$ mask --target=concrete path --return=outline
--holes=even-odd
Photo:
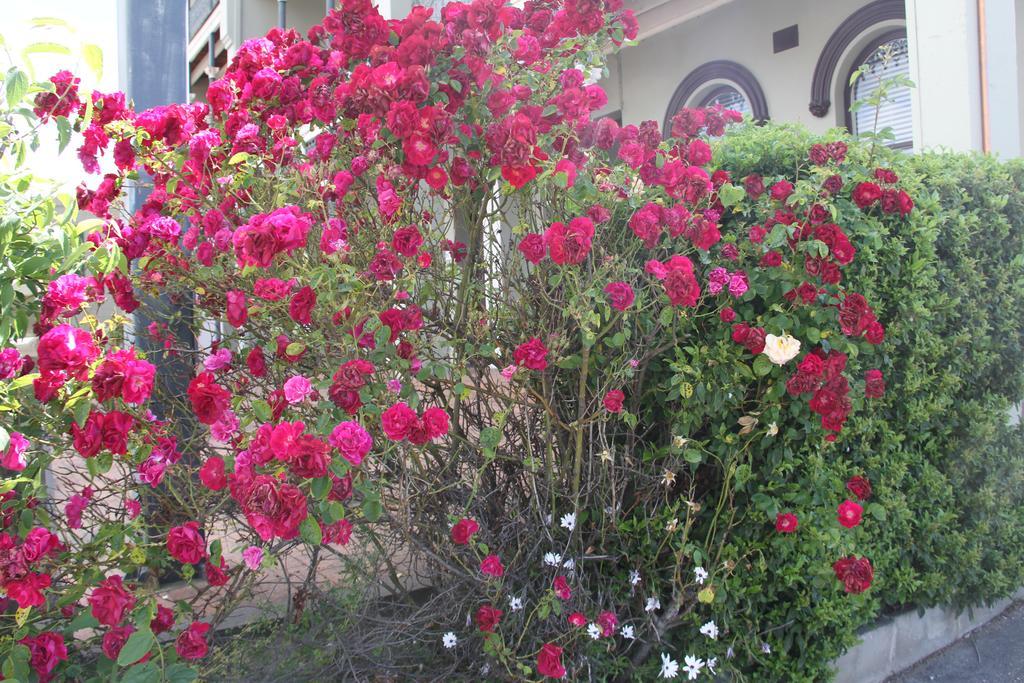
[[[887,683],[1024,683],[1024,603],[1017,603],[1002,614],[941,651],[922,661],[915,666],[888,679]]]

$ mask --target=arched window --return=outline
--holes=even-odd
[[[735,110],[745,115],[752,114],[752,108],[747,97],[736,88],[729,85],[721,85],[713,89],[702,98],[699,103],[699,107],[709,107],[715,105],[720,105],[726,109]]]
[[[887,128],[892,130],[895,138],[887,143],[890,147],[901,149],[911,149],[913,135],[910,88],[903,86],[890,88],[885,99],[876,105],[867,103],[877,92],[881,83],[898,76],[907,76],[909,72],[909,57],[906,33],[901,29],[884,34],[866,47],[854,61],[854,65],[847,77],[847,83],[855,70],[865,65],[861,75],[851,86],[846,87],[847,103],[847,126],[854,135],[880,131]],[[850,113],[849,108],[857,101],[863,102],[856,111]]]

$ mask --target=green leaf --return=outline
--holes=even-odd
[[[319,546],[322,542],[322,531],[320,526],[316,519],[307,516],[300,525],[300,536],[308,545]]]
[[[730,183],[726,183],[719,188],[718,195],[720,202],[726,207],[730,207],[738,203],[742,200],[746,193],[743,188],[735,186]]]
[[[58,133],[58,153],[63,152],[69,143],[71,138],[72,128],[70,123],[66,117],[61,116],[56,118]]]
[[[760,353],[755,359],[753,363],[753,371],[756,376],[761,377],[768,375],[772,369],[772,364],[768,357]]]
[[[5,86],[6,92],[6,99],[9,107],[13,108],[21,103],[29,87],[29,81],[27,75],[19,69],[15,68],[8,73]]]
[[[269,422],[272,417],[272,409],[266,401],[263,400],[253,401],[252,407],[253,411],[259,420],[263,422]]]
[[[578,369],[582,364],[582,360],[581,356],[575,354],[559,360],[555,363],[559,368],[572,370],[571,369]]]
[[[375,498],[367,498],[362,505],[363,516],[370,522],[375,522],[380,519],[383,512],[381,502]]]
[[[119,666],[128,666],[138,661],[148,653],[154,642],[154,636],[152,632],[149,628],[142,628],[131,635],[124,645],[116,660]]]
[[[481,447],[491,449],[497,448],[501,440],[502,436],[501,431],[493,427],[487,427],[481,430],[480,439]]]
[[[311,485],[311,491],[315,499],[322,500],[327,496],[331,489],[331,483],[329,477],[318,477],[320,478],[313,479]]]
[[[73,407],[73,416],[76,424],[80,427],[84,427],[85,424],[91,411],[91,402],[88,400],[78,400]]]
[[[103,70],[103,54],[101,48],[94,44],[84,44],[82,47],[82,54],[87,66],[93,73],[98,81],[102,76]]]
[[[167,668],[164,673],[165,680],[169,683],[190,683],[198,678],[198,674],[186,664],[180,663],[176,663]]]
[[[127,671],[121,679],[122,683],[154,683],[160,680],[160,670],[154,662],[147,662],[133,667]]]
[[[37,42],[26,46],[22,51],[22,55],[26,61],[30,61],[29,55],[38,53],[51,54],[71,55],[71,51],[68,47],[52,42]]]
[[[24,681],[29,680],[29,663],[31,656],[29,649],[24,645],[16,644],[12,646],[9,656],[2,665],[2,673],[6,679]]]

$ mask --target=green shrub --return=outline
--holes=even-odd
[[[753,630],[778,629],[773,654],[761,663],[783,679],[815,679],[825,674],[827,662],[855,640],[854,631],[884,610],[950,604],[963,607],[1006,597],[1024,582],[1024,433],[1006,420],[1012,406],[1024,396],[1024,376],[1020,364],[1024,327],[1024,162],[1002,163],[986,156],[944,153],[901,154],[833,134],[849,143],[849,164],[890,166],[917,204],[908,221],[895,225],[878,220],[838,220],[861,250],[845,275],[845,284],[873,301],[887,332],[881,362],[889,390],[873,411],[856,411],[840,453],[794,452],[783,470],[772,459],[753,465],[757,492],[772,494],[780,485],[818,493],[820,483],[837,479],[828,472],[865,473],[873,484],[877,503],[860,546],[877,567],[872,601],[854,605],[822,590],[798,561],[814,562],[815,538],[781,556],[762,520],[754,520],[737,546],[747,556],[765,554],[726,588],[737,612],[748,615]],[[715,163],[739,176],[756,171],[766,178],[793,172],[812,143],[824,141],[797,127],[771,124],[763,127],[747,126],[727,134],[716,146]]]

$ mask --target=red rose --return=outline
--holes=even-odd
[[[871,586],[873,579],[873,568],[867,557],[857,558],[853,556],[848,556],[838,560],[832,565],[837,579],[843,583],[845,591],[850,594],[860,594]]]
[[[597,617],[596,622],[601,629],[601,635],[604,637],[612,637],[618,624],[617,616],[611,611],[603,611]]]
[[[693,271],[692,262],[686,256],[676,255],[671,258],[665,266],[667,271],[663,280],[664,289],[672,305],[688,307],[695,307],[700,296],[700,288]]]
[[[317,298],[315,292],[308,286],[303,286],[291,299],[289,305],[289,315],[297,324],[308,325],[312,324],[311,313],[316,303]]]
[[[785,201],[792,193],[794,189],[793,184],[785,180],[781,180],[772,185],[770,191],[770,195],[772,199],[779,201]]]
[[[876,320],[872,320],[867,326],[865,334],[865,339],[870,343],[874,345],[881,344],[884,340],[884,327]]]
[[[123,585],[122,576],[114,575],[105,579],[93,591],[89,599],[92,614],[100,624],[110,626],[117,626],[122,620],[126,611],[131,610],[136,603],[136,598]]]
[[[750,353],[756,355],[763,352],[765,345],[766,333],[763,327],[752,327],[745,323],[735,323],[732,328],[732,332],[731,336],[733,341],[746,347]]]
[[[471,519],[463,518],[452,527],[450,532],[452,540],[455,544],[462,545],[466,545],[472,536],[478,532],[479,526],[477,522]]]
[[[78,453],[86,458],[94,456],[101,450],[103,435],[102,430],[103,414],[90,411],[84,426],[80,427],[74,421],[71,426],[73,441],[73,446]]]
[[[481,572],[488,576],[499,577],[503,576],[504,572],[504,568],[498,556],[494,554],[490,554],[481,561],[480,568]]]
[[[205,574],[208,584],[215,587],[225,585],[228,581],[228,575],[226,571],[226,564],[222,556],[218,565],[213,565],[208,559],[204,565]]]
[[[747,176],[744,180],[744,186],[749,197],[754,200],[758,199],[764,192],[765,188],[762,177],[761,175],[755,173]]]
[[[260,378],[266,375],[267,370],[266,359],[262,347],[256,346],[250,350],[246,358],[246,363],[249,370],[253,377]]]
[[[866,332],[871,324],[877,322],[873,310],[862,295],[855,293],[848,293],[838,307],[840,328],[845,336],[858,337]]]
[[[416,412],[404,402],[400,402],[385,410],[381,416],[382,428],[388,439],[398,442],[407,439],[419,422]]]
[[[859,208],[864,209],[869,207],[879,200],[882,196],[882,190],[877,184],[869,182],[860,182],[853,191],[852,197],[853,201]]]
[[[8,580],[3,586],[7,593],[7,597],[17,603],[20,609],[43,606],[46,601],[43,591],[51,585],[53,579],[47,574],[33,573],[29,572],[14,580]]]
[[[475,617],[475,621],[480,631],[489,633],[494,631],[499,622],[504,612],[490,605],[483,605],[477,611]]]
[[[651,249],[655,247],[661,235],[664,210],[659,204],[648,203],[631,216],[628,224],[636,236],[643,241],[645,247]]]
[[[174,613],[172,610],[162,605],[158,605],[156,614],[150,622],[150,630],[155,634],[159,634],[167,631],[173,628],[175,622]]]
[[[192,622],[177,638],[175,642],[175,648],[179,656],[188,660],[195,660],[203,658],[208,653],[208,645],[205,637],[210,628],[209,624],[202,622]]]
[[[392,248],[399,254],[406,257],[414,257],[423,243],[423,238],[416,226],[411,225],[396,231],[392,239]]]
[[[849,479],[846,484],[846,488],[860,500],[867,500],[872,494],[872,488],[868,479],[862,476],[858,475]]]
[[[538,234],[532,233],[525,236],[519,243],[517,247],[527,261],[533,264],[539,263],[544,257],[546,253],[546,247],[544,241],[544,237]]]
[[[237,290],[231,290],[226,293],[226,315],[228,323],[233,327],[238,328],[245,324],[248,319],[248,313],[246,297],[244,292]]]
[[[190,382],[187,392],[194,412],[201,423],[208,425],[218,421],[223,414],[230,406],[231,393],[226,389],[215,382],[214,374],[207,372],[202,372]]]
[[[547,366],[546,356],[548,351],[539,338],[534,337],[527,342],[521,344],[515,349],[513,357],[516,364],[534,370],[543,371]]]
[[[443,409],[436,407],[432,407],[425,410],[422,417],[423,424],[429,439],[436,439],[448,433],[449,427],[449,418],[447,414]]]
[[[877,369],[870,369],[865,372],[865,397],[870,398],[880,398],[884,396],[885,390],[885,385],[881,371]]]
[[[98,357],[100,351],[95,345],[92,335],[88,331],[76,328],[66,324],[62,324],[46,332],[40,339],[37,346],[38,366],[44,377],[61,373],[79,380],[86,380],[89,364]]]
[[[567,618],[567,622],[571,625],[576,627],[580,627],[584,626],[587,622],[586,616],[579,612],[575,612],[570,614]]]
[[[553,583],[553,590],[557,596],[562,600],[569,600],[572,595],[571,589],[565,577],[563,576],[557,576]]]
[[[195,521],[191,521],[181,526],[173,527],[168,533],[166,543],[169,553],[178,561],[187,564],[197,563],[206,557],[206,544],[199,531],[199,524]]]
[[[798,519],[796,515],[792,513],[778,513],[776,520],[776,531],[783,533],[793,533],[797,530],[798,524]]]
[[[837,512],[838,520],[841,525],[847,528],[853,528],[859,525],[861,521],[863,509],[860,504],[848,499],[839,505]]]
[[[604,397],[603,400],[604,407],[611,413],[619,413],[622,411],[624,398],[624,392],[616,389],[608,391]]]
[[[542,647],[537,656],[537,670],[540,675],[558,679],[562,678],[567,674],[561,660],[564,649],[552,643],[546,643]]]
[[[612,307],[619,311],[624,311],[630,307],[634,302],[635,298],[634,292],[630,285],[624,282],[610,282],[604,289],[604,293],[608,295],[610,299]]]
[[[199,476],[201,481],[204,486],[212,491],[218,491],[223,489],[227,484],[225,473],[225,465],[223,459],[217,456],[210,456],[199,470]]]
[[[130,636],[136,630],[134,626],[128,625],[113,628],[104,635],[102,641],[101,648],[105,656],[111,660],[116,661],[124,645]],[[148,651],[144,657],[149,655]]]
[[[578,217],[571,220],[567,226],[559,222],[553,223],[544,234],[544,240],[548,248],[552,261],[560,265],[581,263],[587,256],[591,248],[591,242],[594,235],[594,225],[589,217]]]
[[[736,319],[736,314],[735,310],[730,307],[726,307],[720,311],[719,316],[721,321],[726,322],[732,322]]]
[[[40,683],[50,680],[50,675],[60,662],[67,660],[68,654],[62,635],[55,632],[43,632],[36,635],[23,638],[18,642],[28,648],[30,652],[30,665],[39,677]]]

